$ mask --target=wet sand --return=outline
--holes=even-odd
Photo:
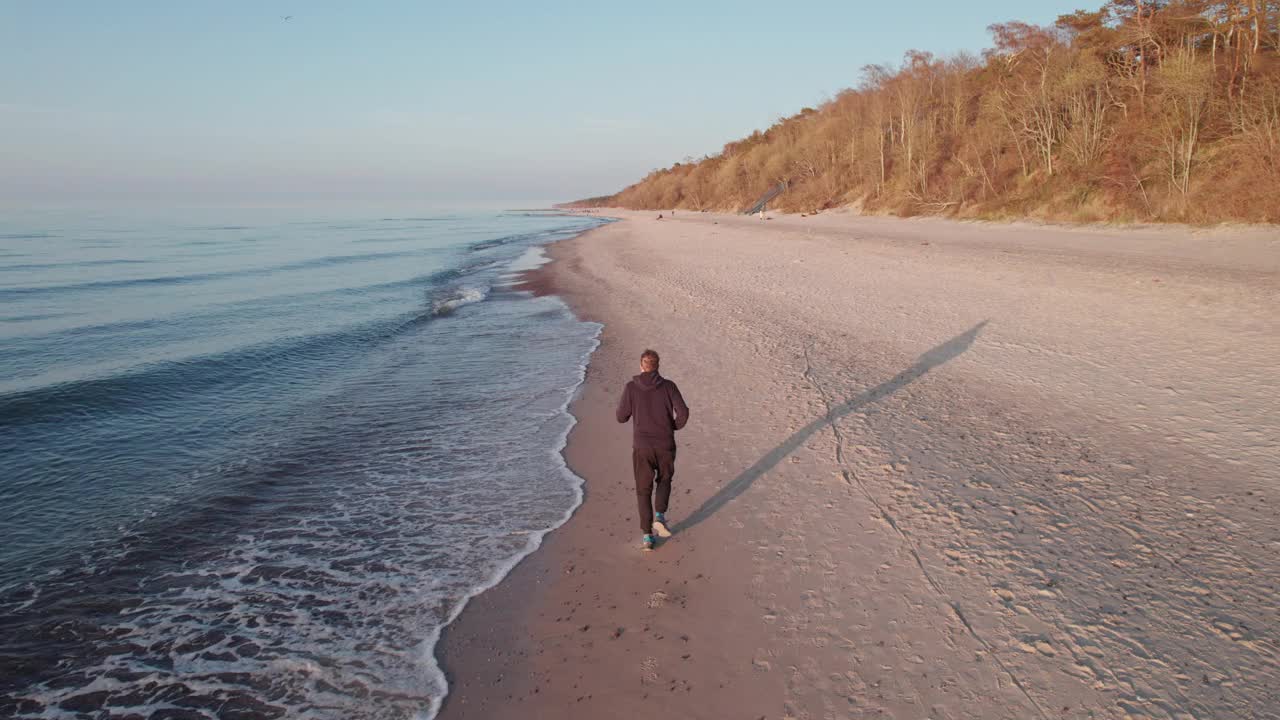
[[[690,718],[1280,718],[1280,527],[1275,506],[1280,502],[1280,233],[1268,229],[1072,228],[825,215],[771,220],[682,212],[673,217],[616,211],[622,221],[556,245],[529,289],[561,294],[582,317],[605,325],[574,412],[579,420],[565,453],[570,466],[586,479],[587,502],[499,586],[472,601],[440,646],[452,687],[441,718],[596,718],[646,716]],[[629,464],[630,429],[612,418],[617,395],[649,345],[663,353],[663,373],[679,383],[693,414],[682,433],[671,513],[677,534],[652,553],[640,553]]]

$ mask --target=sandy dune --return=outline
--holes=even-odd
[[[589,488],[584,508],[501,586],[473,602],[445,639],[444,659],[455,687],[441,717],[514,718],[1280,718],[1280,246],[1274,231],[1103,230],[829,216],[770,220],[711,214],[617,213],[627,219],[557,246],[547,279],[583,316],[606,324],[575,412],[580,421],[566,454]],[[611,420],[614,399],[646,345],[663,352],[663,373],[679,382],[694,416],[682,435],[672,513],[678,532],[653,554],[639,554],[628,460],[630,432]]]

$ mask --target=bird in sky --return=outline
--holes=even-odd
[[[290,21],[293,17],[292,15],[288,15],[286,16],[282,16],[282,21],[286,22]]]

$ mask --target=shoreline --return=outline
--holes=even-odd
[[[547,262],[533,269],[522,271],[510,290],[529,292],[534,297],[557,296],[580,322],[600,324],[595,346],[587,357],[581,382],[567,404],[566,410],[574,419],[561,447],[555,450],[565,464],[565,470],[581,479],[580,498],[563,523],[544,534],[538,546],[523,556],[496,582],[472,595],[458,614],[444,625],[434,645],[437,666],[447,679],[448,691],[436,713],[435,717],[450,717],[454,714],[475,712],[458,706],[472,701],[468,698],[459,698],[460,690],[487,683],[497,691],[511,686],[503,673],[487,670],[496,648],[509,648],[497,651],[497,657],[529,657],[529,644],[513,629],[523,627],[538,614],[532,609],[542,604],[549,581],[564,563],[558,556],[566,551],[557,540],[560,532],[567,532],[591,493],[584,476],[576,470],[569,459],[575,436],[581,426],[578,405],[582,402],[586,384],[590,380],[593,361],[604,346],[604,324],[587,313],[556,281],[554,266],[564,260],[556,250],[569,243],[578,242],[614,223],[607,223],[543,246]],[[515,685],[527,690],[527,683]]]
[[[579,381],[567,399],[562,410],[572,421],[556,447],[549,452],[559,460],[563,471],[576,486],[576,502],[568,509],[560,522],[542,532],[534,544],[495,571],[488,580],[462,599],[452,616],[440,625],[433,636],[423,641],[430,650],[429,672],[443,680],[447,693],[426,711],[426,717],[439,717],[455,694],[455,682],[445,657],[451,631],[462,618],[472,611],[472,606],[483,596],[494,593],[504,586],[516,584],[512,577],[518,569],[545,548],[547,539],[571,520],[585,500],[586,490],[585,479],[570,467],[565,456],[565,451],[578,423],[573,407],[587,378],[591,359],[600,346],[600,330],[596,331],[593,345],[586,353],[582,362]],[[546,256],[546,261],[534,268],[518,271],[515,281],[505,289],[514,292],[530,292],[533,297],[557,295],[549,269],[556,260],[551,253],[554,246],[575,240],[608,224],[595,226],[539,247]],[[591,323],[564,299],[560,298],[579,322]]]
[[[600,345],[598,329],[591,348],[586,351],[581,364],[578,382],[560,410],[570,418],[570,424],[549,453],[560,463],[561,470],[574,485],[576,500],[565,512],[560,522],[541,532],[531,546],[494,571],[484,584],[478,586],[458,604],[452,615],[437,627],[435,633],[424,642],[430,649],[430,672],[444,683],[445,693],[427,712],[427,717],[438,717],[453,695],[453,681],[443,657],[443,651],[450,630],[478,598],[505,584],[516,569],[543,548],[547,537],[570,521],[585,500],[585,479],[569,466],[564,455],[569,439],[578,423],[572,407],[586,378],[590,360]],[[537,289],[529,282],[535,277],[542,278],[547,267],[553,262],[548,255],[548,261],[533,269],[521,271],[518,280],[509,286],[510,291],[529,291],[536,297],[552,295],[549,285]],[[552,245],[574,239],[597,228],[590,228],[568,238],[562,239],[543,247],[545,252]],[[575,312],[578,322],[585,322]]]
[[[695,718],[938,717],[956,718],[1097,717],[1241,714],[1272,701],[1280,670],[1247,634],[1280,624],[1264,588],[1280,578],[1279,563],[1248,549],[1280,542],[1268,501],[1276,499],[1276,452],[1249,439],[1278,429],[1265,408],[1279,395],[1268,359],[1280,351],[1280,328],[1265,310],[1279,298],[1280,244],[1220,231],[1208,244],[1201,233],[1010,227],[849,217],[756,219],[693,213],[657,222],[650,212],[609,211],[622,220],[547,246],[550,262],[525,276],[523,290],[560,296],[580,320],[604,323],[570,412],[576,420],[563,453],[568,468],[584,480],[584,500],[571,518],[445,628],[436,652],[450,685],[440,718],[614,717],[644,712]],[[677,535],[650,554],[639,553],[629,466],[630,429],[613,422],[613,404],[642,347],[653,345],[692,407],[691,425],[682,432],[671,513]],[[1222,397],[1233,398],[1232,415],[1214,410]],[[1185,577],[1163,571],[1175,558]],[[1242,619],[1224,631],[1223,613]]]
[[[630,380],[638,351],[628,352],[636,334],[620,314],[600,307],[592,290],[569,272],[583,270],[575,249],[631,219],[620,220],[547,246],[548,264],[527,272],[519,288],[538,295],[556,295],[584,322],[600,323],[599,345],[589,360],[585,379],[568,410],[577,419],[563,452],[569,470],[584,479],[584,499],[569,521],[551,533],[496,586],[471,599],[461,616],[446,627],[437,650],[450,687],[438,718],[524,718],[549,714],[594,718],[633,714],[617,708],[639,702],[653,705],[661,695],[669,705],[655,712],[672,714],[698,690],[705,695],[713,681],[715,714],[683,708],[688,717],[757,716],[754,712],[780,690],[775,684],[756,680],[755,646],[765,642],[761,626],[744,618],[724,624],[720,616],[725,605],[739,603],[745,577],[737,576],[738,585],[715,586],[724,559],[697,551],[700,545],[717,546],[728,541],[724,529],[701,528],[697,544],[685,540],[689,527],[673,526],[677,535],[649,554],[640,551],[630,466],[631,430],[612,418],[620,381]],[[746,659],[731,671],[664,678],[665,672],[699,667],[699,660],[717,658],[724,667],[728,652]],[[680,485],[687,466],[678,464],[671,509],[687,517],[692,489]],[[720,624],[715,633],[698,634],[694,626]],[[685,435],[677,440],[684,448],[703,441]],[[745,547],[737,553],[737,565],[750,563]],[[690,601],[695,591],[706,595],[695,607]],[[684,616],[660,617],[668,609]]]

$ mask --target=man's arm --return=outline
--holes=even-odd
[[[689,409],[682,396],[678,388],[674,383],[670,383],[670,390],[672,397],[672,404],[675,415],[674,420],[674,426],[676,430],[682,429],[688,421],[689,417]]]
[[[633,413],[630,388],[630,382],[624,388],[618,407],[616,410],[616,418],[619,423],[625,423],[629,421]]]

